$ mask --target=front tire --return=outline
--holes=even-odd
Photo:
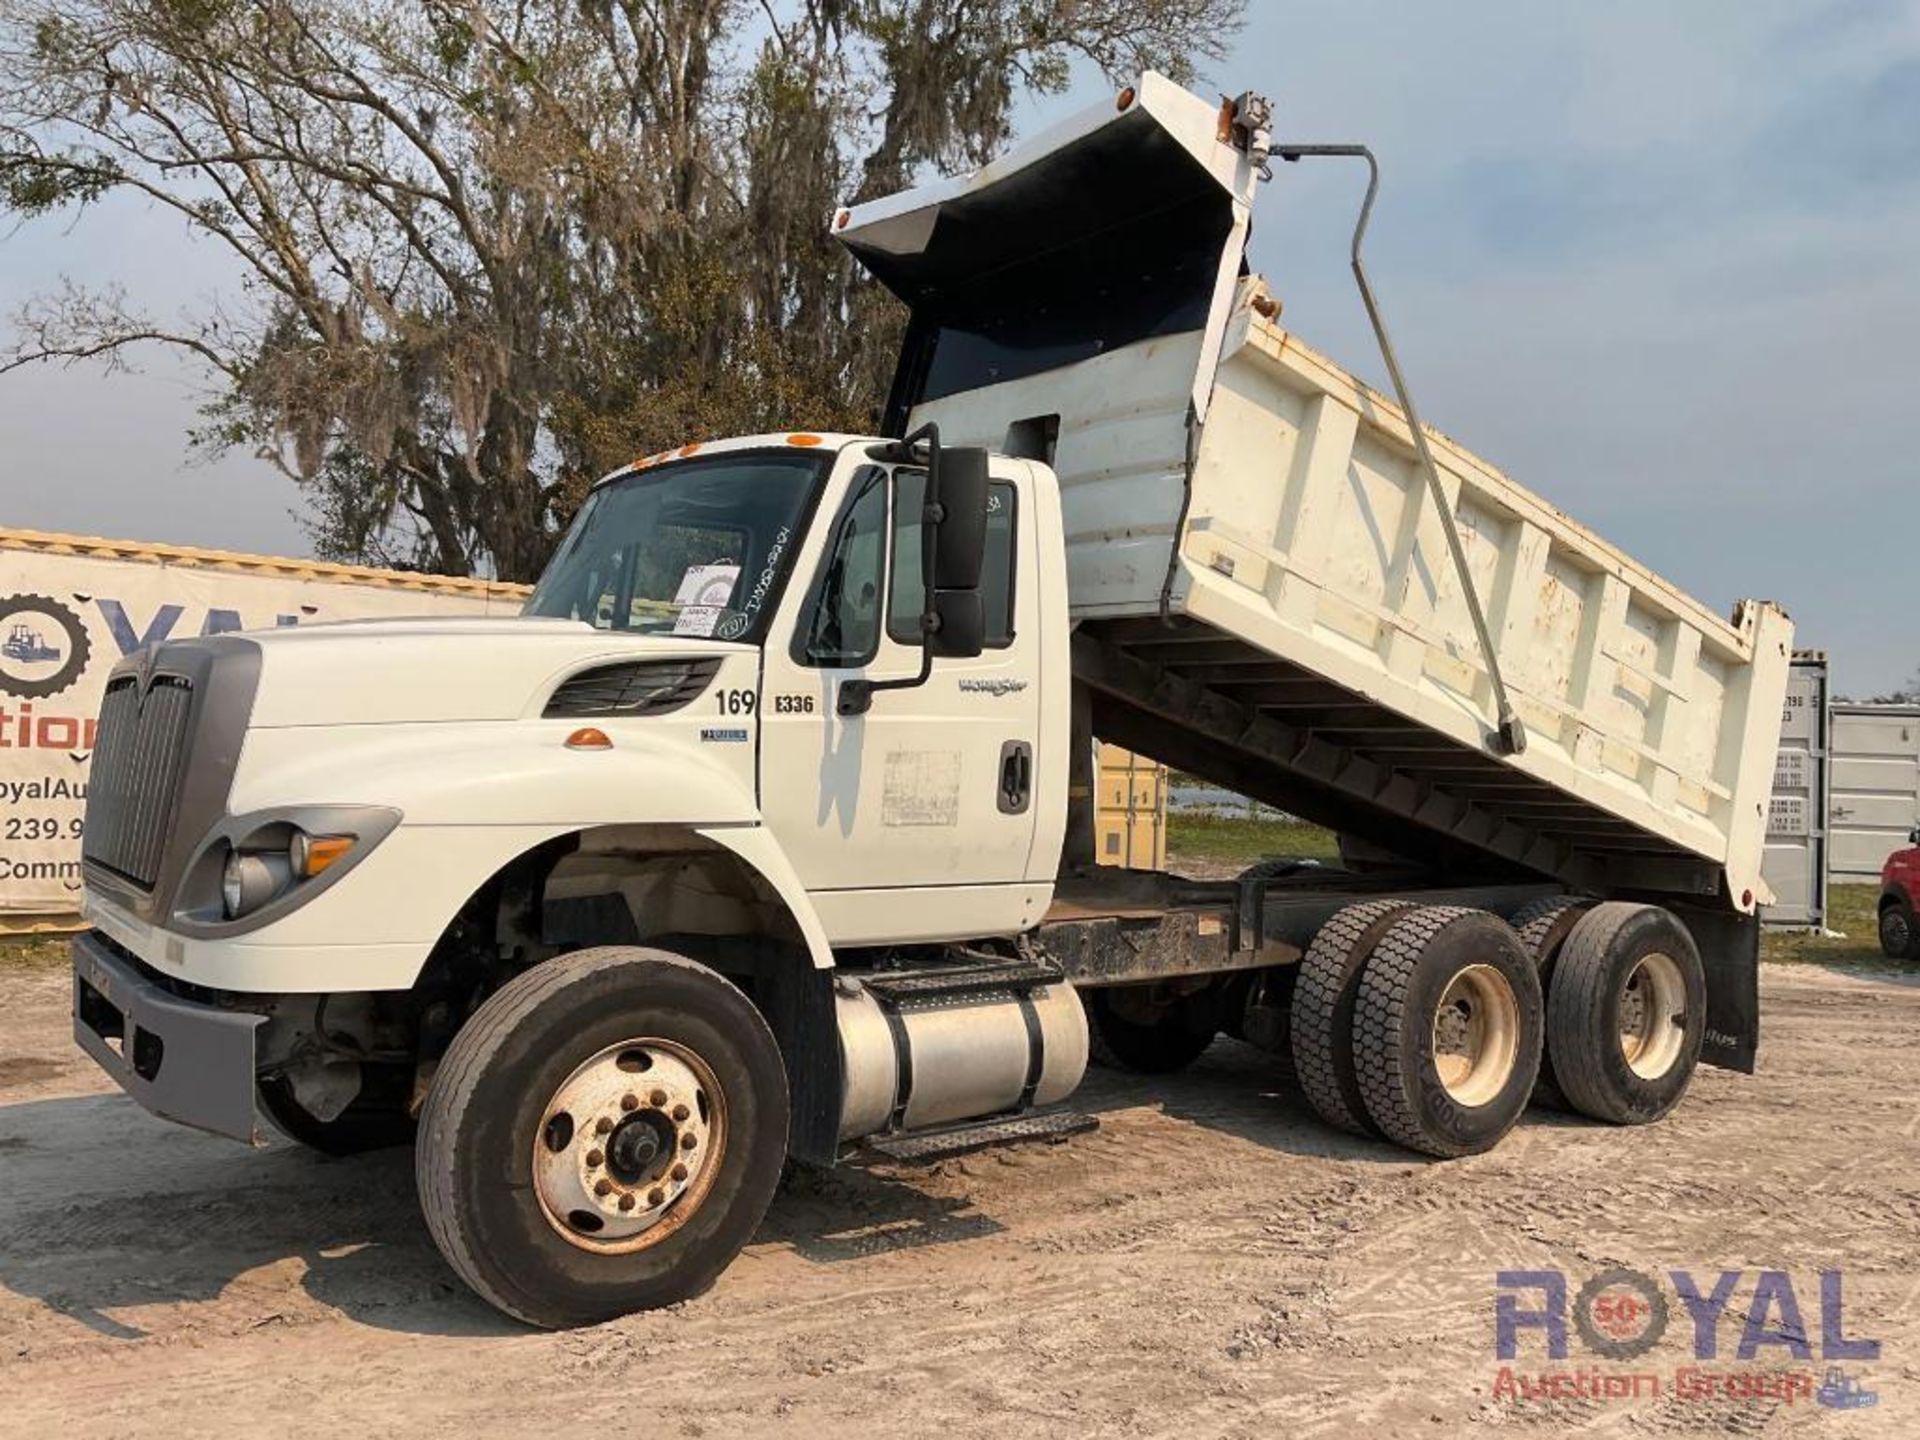
[[[722,976],[677,954],[635,947],[605,947],[561,956],[519,976],[487,1000],[456,1036],[434,1077],[421,1118],[415,1176],[428,1229],[452,1269],[489,1304],[532,1325],[563,1329],[684,1300],[705,1290],[749,1240],[773,1197],[785,1155],[789,1102],[780,1051],[763,1018],[744,994]]]
[[[1920,960],[1920,925],[1909,907],[1897,898],[1884,905],[1879,914],[1879,940],[1883,952],[1888,958],[1898,960]]]
[[[260,1081],[257,1091],[258,1104],[272,1125],[287,1138],[319,1153],[336,1157],[345,1157],[413,1143],[417,1124],[398,1101],[386,1106],[358,1098],[333,1120],[321,1121],[302,1107],[287,1082],[278,1076]]]

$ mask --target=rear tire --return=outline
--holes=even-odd
[[[1574,927],[1561,949],[1548,998],[1548,1035],[1557,1080],[1572,1108],[1593,1118],[1618,1124],[1647,1124],[1662,1117],[1678,1103],[1690,1083],[1704,1036],[1706,1002],[1703,968],[1694,939],[1677,917],[1662,908],[1610,901],[1592,908]]]
[[[1568,935],[1594,902],[1579,897],[1553,896],[1531,902],[1509,917],[1509,923],[1536,964],[1543,996],[1550,995],[1552,975],[1561,949]],[[1549,1029],[1531,1101],[1534,1105],[1566,1112],[1572,1108],[1559,1087],[1553,1071],[1551,1033]]]
[[[1210,990],[1160,999],[1162,987],[1155,985],[1128,985],[1096,989],[1085,993],[1091,1059],[1105,1066],[1141,1074],[1167,1074],[1186,1068],[1210,1046],[1220,1030],[1219,1004]]]
[[[1289,1021],[1293,1065],[1301,1088],[1315,1112],[1329,1124],[1354,1134],[1377,1136],[1381,1133],[1368,1116],[1354,1066],[1354,1014],[1363,968],[1379,940],[1402,914],[1412,908],[1408,900],[1384,899],[1351,904],[1340,910],[1315,934],[1299,966]]]
[[[1879,917],[1879,941],[1884,954],[1889,958],[1897,960],[1920,960],[1920,928],[1911,909],[1896,897],[1882,907]]]
[[[561,1329],[681,1301],[704,1291],[747,1243],[765,1213],[781,1176],[788,1129],[788,1091],[779,1047],[753,1004],[723,976],[682,957],[653,948],[605,947],[567,954],[522,974],[488,999],[453,1039],[429,1090],[416,1151],[416,1180],[428,1229],[449,1265],[489,1304],[532,1325]]]
[[[1369,1117],[1389,1139],[1426,1154],[1450,1158],[1490,1150],[1518,1121],[1534,1085],[1544,1032],[1543,1006],[1535,965],[1507,923],[1486,912],[1448,907],[1423,907],[1397,919],[1374,949],[1364,968],[1355,1014],[1355,1065]]]

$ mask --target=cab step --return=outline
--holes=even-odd
[[[967,998],[991,998],[1065,982],[1064,971],[1049,962],[1022,961],[956,966],[928,966],[885,971],[855,972],[851,974],[883,1003],[908,1006]]]
[[[864,1143],[871,1149],[900,1163],[924,1164],[1007,1144],[1035,1141],[1055,1141],[1097,1129],[1100,1121],[1094,1116],[1074,1111],[1052,1111],[900,1134],[871,1137]]]

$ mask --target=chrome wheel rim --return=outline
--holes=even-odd
[[[1628,976],[1620,998],[1619,1043],[1624,1060],[1635,1075],[1650,1081],[1668,1073],[1683,1053],[1687,1021],[1685,983],[1678,963],[1665,953],[1656,952],[1643,957]]]
[[[1494,966],[1474,963],[1457,972],[1449,982],[1434,1016],[1432,1035],[1435,1068],[1443,1087],[1455,1103],[1474,1108],[1489,1103],[1505,1088],[1517,1063],[1520,1023],[1518,1000],[1507,977]]]
[[[549,1099],[533,1143],[532,1174],[534,1191],[547,1222],[569,1243],[593,1253],[630,1253],[660,1242],[691,1218],[710,1191],[724,1155],[727,1133],[726,1099],[709,1064],[683,1044],[655,1038],[635,1038],[604,1049],[576,1068]]]

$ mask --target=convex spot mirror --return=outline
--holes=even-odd
[[[974,658],[983,653],[985,637],[985,612],[980,590],[936,590],[933,602],[937,625],[928,638],[928,648],[936,658]]]

